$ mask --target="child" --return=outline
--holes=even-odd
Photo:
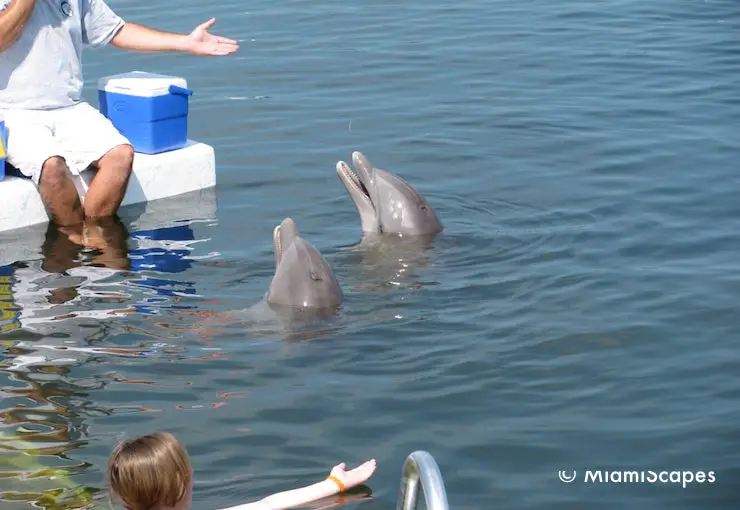
[[[111,494],[128,510],[189,510],[192,496],[193,473],[186,450],[172,434],[160,432],[120,443],[113,451],[108,462],[108,483]],[[308,486],[274,494],[256,502],[230,507],[222,510],[276,510],[292,508],[341,492],[364,482],[372,476],[377,465],[374,458],[347,472],[344,463],[334,466],[326,480]]]

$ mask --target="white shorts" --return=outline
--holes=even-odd
[[[79,192],[83,196],[88,186],[79,177],[82,172],[116,146],[131,143],[115,127],[111,122],[96,109],[86,102],[81,102],[73,106],[51,110],[4,110],[4,122],[8,131],[7,162],[24,175],[31,178],[38,187],[44,162],[51,157],[57,156],[65,159]]]

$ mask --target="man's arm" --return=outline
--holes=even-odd
[[[110,44],[120,49],[144,53],[155,53],[178,52],[186,51],[187,35],[165,32],[130,22],[126,22],[116,35],[111,41]]]
[[[233,40],[218,36],[211,35],[207,31],[215,22],[215,17],[197,27],[188,35],[165,32],[130,22],[125,23],[109,43],[120,49],[144,53],[186,52],[198,55],[209,55],[222,56],[235,52],[239,44]]]
[[[36,0],[10,0],[10,2],[4,10],[0,11],[0,53],[4,52],[17,41],[33,11],[35,6]]]

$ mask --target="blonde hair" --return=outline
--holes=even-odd
[[[111,494],[130,510],[149,510],[160,505],[174,507],[185,498],[191,487],[192,471],[187,452],[183,446],[171,433],[159,432],[130,440],[121,442],[113,451],[108,461],[107,471],[107,480]]]

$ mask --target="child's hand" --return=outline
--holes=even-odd
[[[338,464],[331,470],[330,475],[335,477],[341,481],[347,489],[363,483],[371,477],[376,468],[376,463],[375,459],[367,461],[356,468],[349,471],[345,471],[345,463]]]

